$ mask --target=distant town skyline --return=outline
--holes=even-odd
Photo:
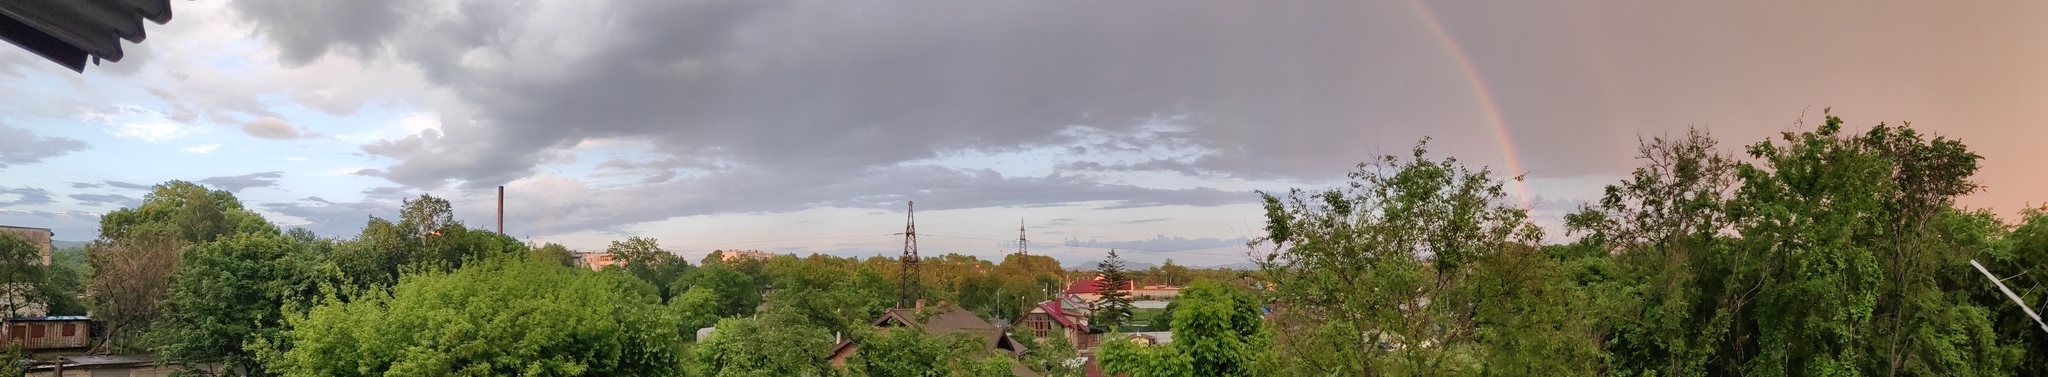
[[[1334,187],[1358,163],[1379,154],[1403,154],[1426,136],[1432,152],[1523,179],[1508,190],[1560,241],[1559,217],[1632,170],[1636,141],[1698,126],[1710,129],[1728,151],[1816,123],[1827,107],[1854,129],[1910,122],[1919,130],[1959,139],[1987,158],[1977,178],[1987,189],[1961,201],[2006,216],[2045,199],[2048,124],[2048,23],[2048,3],[1847,5],[1843,2],[1670,4],[1385,2],[1331,3],[1043,2],[945,3],[559,1],[501,2],[244,0],[176,3],[170,24],[147,24],[148,40],[124,46],[128,57],[76,73],[9,45],[0,51],[0,225],[51,228],[62,242],[92,240],[100,214],[139,202],[149,186],[176,178],[230,191],[272,221],[334,237],[353,237],[371,215],[394,219],[401,201],[425,193],[453,200],[457,218],[476,228],[494,228],[496,186],[506,186],[507,234],[592,252],[627,236],[649,236],[694,262],[715,248],[865,256],[900,254],[905,202],[916,201],[921,254],[959,253],[993,260],[1014,249],[1020,220],[1032,241],[1030,251],[1072,264],[1101,259],[1110,247],[1136,262],[1208,266],[1246,262],[1243,243],[1263,233],[1257,191]]]

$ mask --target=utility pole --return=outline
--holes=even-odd
[[[918,255],[916,235],[914,221],[914,202],[908,202],[907,207],[907,215],[906,230],[900,234],[905,236],[903,253],[900,261],[902,273],[899,279],[899,296],[896,308],[903,309],[912,308],[921,297],[921,286],[919,268],[920,259]]]
[[[497,231],[500,234],[504,234],[504,209],[505,195],[504,186],[498,186]]]
[[[1019,249],[1018,253],[1022,255],[1029,255],[1027,249],[1028,244],[1026,239],[1025,232],[1024,222],[1020,217],[1019,240]]]

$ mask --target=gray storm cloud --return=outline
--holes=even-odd
[[[1050,147],[1085,153],[1112,150],[1063,132],[1077,125],[1125,136],[1165,118],[1180,126],[1178,134],[1129,141],[1136,148],[1169,144],[1190,154],[1147,161],[1068,161],[1071,170],[1104,173],[1158,172],[1204,178],[1314,181],[1336,176],[1376,154],[1399,153],[1427,134],[1434,150],[1502,170],[1511,161],[1533,177],[1625,172],[1637,135],[1707,125],[1739,146],[1789,128],[1807,107],[1869,110],[1864,122],[1907,120],[1982,140],[1987,156],[2024,151],[2014,137],[1989,137],[1992,128],[2028,120],[2007,109],[2045,97],[2048,48],[2027,38],[2048,31],[2025,16],[2043,9],[1916,4],[1838,15],[1830,4],[1733,3],[1645,4],[1424,3],[1428,11],[1401,2],[948,2],[911,4],[826,1],[320,1],[246,0],[233,5],[292,65],[325,59],[389,60],[413,68],[461,103],[442,112],[439,130],[366,144],[361,151],[396,163],[366,172],[415,189],[488,187],[529,177],[561,150],[597,138],[645,141],[669,161],[714,161],[720,169],[698,179],[671,175],[680,166],[643,166],[645,182],[615,192],[745,180],[802,183],[761,189],[801,197],[810,186],[863,185],[853,173],[892,168],[950,151],[995,151]],[[1004,177],[1064,182],[1047,200],[1063,201],[1105,196],[1091,177]],[[859,192],[877,198],[914,192],[936,182],[896,181]],[[1206,203],[1208,195],[1161,196],[1129,205]],[[868,200],[856,195],[801,203],[858,206]],[[1992,187],[2018,180],[1993,176]]]

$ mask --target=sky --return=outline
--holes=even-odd
[[[1081,2],[597,0],[176,0],[169,24],[149,24],[142,43],[124,43],[126,58],[74,73],[17,48],[0,48],[0,224],[52,228],[60,240],[92,240],[100,214],[139,203],[149,185],[182,179],[229,191],[275,223],[351,238],[371,216],[394,218],[402,199],[428,194],[453,200],[457,218],[474,228],[495,228],[496,187],[505,186],[505,233],[593,252],[628,236],[647,236],[692,260],[717,248],[864,256],[901,254],[906,202],[915,201],[921,254],[959,253],[994,260],[1015,249],[1020,224],[1029,238],[1028,251],[1074,263],[1100,259],[1112,247],[1133,262],[1217,265],[1246,262],[1244,242],[1264,233],[1257,192],[1333,187],[1362,160],[1408,150],[1426,136],[1432,153],[1526,178],[1508,189],[1555,241],[1564,238],[1557,219],[1631,171],[1638,139],[1707,128],[1730,150],[1817,124],[1825,108],[1856,130],[1901,123],[1964,142],[1986,158],[1976,179],[1987,188],[1959,202],[2009,216],[2048,197],[2048,78],[2048,3],[1859,1],[1663,3],[1604,1],[1512,2],[1436,1],[1143,1]]]

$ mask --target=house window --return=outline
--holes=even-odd
[[[1035,337],[1042,338],[1049,336],[1050,325],[1049,321],[1041,320],[1032,320],[1029,325],[1033,331]]]
[[[36,324],[29,326],[29,338],[40,338],[46,336],[47,326],[46,324]]]
[[[66,323],[62,325],[62,336],[67,337],[72,337],[76,335],[76,324],[70,323]]]

